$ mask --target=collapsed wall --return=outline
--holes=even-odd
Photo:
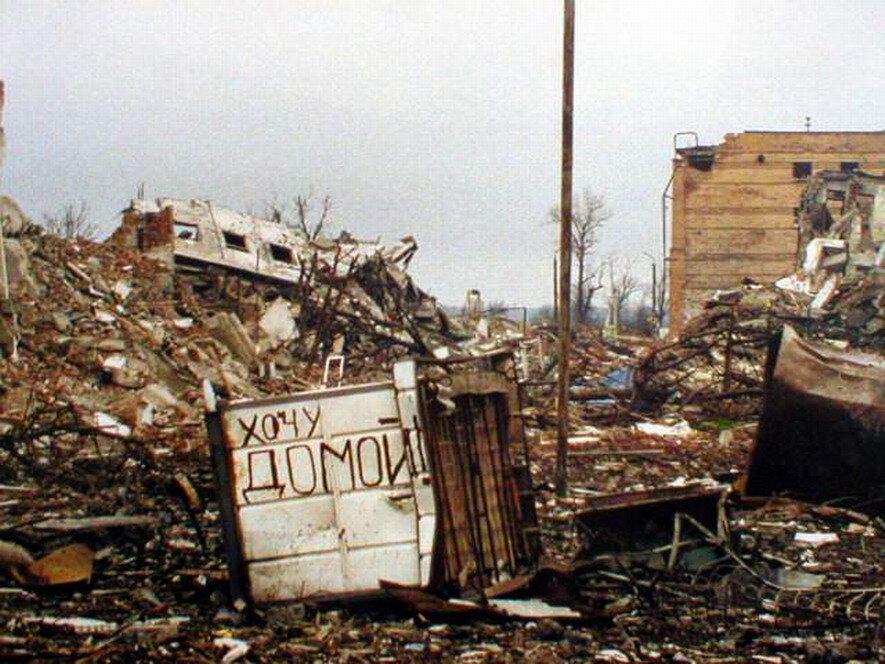
[[[885,351],[885,178],[863,173],[825,171],[810,177],[798,208],[799,229],[796,237],[801,249],[795,273],[772,284],[761,284],[748,280],[739,288],[720,291],[707,301],[700,313],[689,320],[677,340],[653,347],[639,362],[635,379],[637,404],[652,409],[667,405],[738,416],[759,414],[763,382],[763,367],[768,341],[788,323],[805,337],[830,340],[844,348]]]

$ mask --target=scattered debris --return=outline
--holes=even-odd
[[[568,496],[557,496],[549,482],[556,457],[552,429],[555,332],[481,311],[450,317],[406,274],[414,240],[386,246],[342,237],[307,239],[282,227],[200,201],[134,202],[112,244],[62,240],[21,223],[11,234],[17,274],[2,319],[5,331],[0,381],[0,659],[251,661],[309,660],[598,661],[773,661],[875,659],[882,656],[876,633],[882,613],[885,532],[871,497],[851,470],[855,499],[823,506],[768,494],[788,490],[786,472],[764,491],[753,491],[755,469],[743,478],[754,443],[770,339],[788,323],[803,338],[841,341],[844,353],[795,340],[832,370],[836,356],[857,364],[858,350],[881,350],[881,284],[874,268],[853,262],[853,237],[825,231],[806,253],[824,277],[797,273],[790,289],[749,284],[718,297],[679,342],[605,338],[584,330],[574,340]],[[783,459],[805,455],[789,436],[802,429],[794,425],[771,449]],[[354,603],[364,590],[382,598],[374,603]],[[790,363],[793,381],[805,375]]]

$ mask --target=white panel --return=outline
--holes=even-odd
[[[313,595],[343,592],[345,588],[339,553],[320,554],[253,563],[249,567],[249,576],[253,600],[260,602],[289,599],[297,599]]]
[[[241,510],[240,515],[245,557],[249,560],[328,550],[338,550],[339,539],[332,497],[326,495],[252,506]]]
[[[373,385],[332,389],[231,405],[221,414],[232,461],[233,490],[253,598],[258,602],[299,598],[309,595],[376,590],[379,578],[409,584],[427,583],[435,525],[433,491],[416,421],[415,392],[400,393],[399,400],[411,417],[405,430],[400,420],[396,394],[390,382]],[[420,511],[413,495],[413,481],[417,481]]]
[[[350,549],[387,543],[411,541],[414,548],[416,521],[414,503],[410,496],[406,500],[398,498],[411,492],[402,489],[359,491],[341,497],[340,508],[340,518],[347,544]]]
[[[331,396],[323,400],[322,406],[324,420],[330,428],[326,435],[336,435],[377,429],[385,426],[384,422],[397,424],[399,419],[394,398],[393,388],[359,394],[336,396]]]
[[[420,584],[423,586],[429,585],[430,581],[432,558],[431,554],[422,555],[420,559]]]
[[[418,560],[413,543],[396,546],[389,546],[351,551],[347,558],[347,567],[350,587],[354,589],[366,588],[371,589],[376,589],[380,587],[379,580],[393,581],[397,583],[417,585],[420,581]]]
[[[419,550],[421,554],[432,554],[436,527],[436,515],[429,515],[420,517],[418,523],[419,545]]]
[[[436,509],[433,488],[431,483],[429,474],[423,474],[416,479],[417,487],[415,491],[416,495],[418,512],[420,515],[435,514]]]

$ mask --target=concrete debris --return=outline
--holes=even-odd
[[[882,351],[885,326],[874,209],[865,223],[863,196],[853,212],[832,212],[829,226],[813,220],[795,276],[779,286],[751,284],[718,294],[678,342],[577,332],[573,345],[567,496],[553,491],[555,330],[483,310],[477,291],[462,316],[449,315],[407,274],[415,240],[385,245],[349,237],[307,239],[289,229],[201,201],[133,201],[112,243],[71,242],[29,228],[15,234],[18,275],[0,316],[0,525],[0,659],[119,661],[727,661],[874,660],[885,655],[879,642],[885,536],[874,492],[854,491],[836,504],[819,505],[754,491],[752,457],[770,340],[789,323],[803,339],[830,340],[815,352],[831,370],[839,352],[856,364],[859,350]],[[775,453],[795,462],[803,448],[785,432]],[[874,407],[833,415],[832,422],[849,429]],[[871,186],[869,178],[846,179],[846,198]],[[775,492],[796,490],[780,472]],[[367,591],[382,602],[359,605]]]
[[[22,546],[12,542],[0,541],[0,568],[5,568],[31,565],[34,561],[30,553]]]
[[[864,173],[823,171],[809,178],[798,212],[800,249],[797,272],[768,286],[747,282],[742,288],[718,293],[705,305],[705,310],[686,324],[678,340],[652,348],[638,364],[635,381],[637,406],[656,409],[667,404],[702,411],[740,415],[757,414],[762,390],[763,365],[768,343],[788,323],[804,337],[847,342],[855,350],[885,351],[885,178]]]
[[[88,547],[82,544],[72,544],[56,550],[24,567],[13,567],[13,574],[24,586],[53,586],[83,583],[88,582],[92,578],[95,553]]]
[[[250,649],[249,644],[242,640],[226,637],[219,637],[214,640],[213,644],[226,650],[221,660],[221,664],[230,664],[241,659],[247,655]]]

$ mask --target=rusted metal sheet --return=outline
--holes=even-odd
[[[581,556],[588,557],[608,553],[648,550],[671,543],[674,532],[674,517],[679,513],[687,514],[712,531],[718,531],[719,503],[728,492],[728,486],[691,485],[634,492],[596,496],[591,500],[590,507],[576,514],[575,520],[584,535]]]
[[[880,494],[885,482],[885,361],[882,357],[853,352],[843,352],[826,345],[804,341],[792,328],[786,327],[779,342],[772,347],[767,364],[765,398],[757,439],[750,459],[745,490],[748,496],[790,492],[814,499]]]
[[[309,598],[352,597],[379,591],[382,582],[411,587],[482,588],[519,572],[537,553],[526,545],[526,511],[509,450],[512,442],[522,442],[521,424],[509,414],[518,410],[515,381],[496,372],[456,374],[446,384],[442,401],[438,381],[420,380],[413,360],[395,364],[393,382],[313,391],[278,398],[225,404],[207,416],[234,598],[261,603]]]
[[[530,471],[528,465],[529,455],[521,418],[522,400],[515,357],[510,351],[498,350],[481,356],[421,362],[438,368],[446,367],[449,374],[443,379],[436,378],[422,382],[422,403],[424,407],[428,443],[439,505],[438,514],[440,522],[439,559],[435,567],[435,582],[456,589],[467,585],[480,591],[537,560],[541,549]],[[447,369],[456,365],[461,366],[457,372]]]

